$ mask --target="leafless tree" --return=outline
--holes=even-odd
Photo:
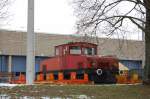
[[[123,33],[124,34],[129,32],[128,29],[133,27],[129,24],[133,24],[138,28],[145,33],[145,77],[145,81],[148,81],[150,84],[150,0],[76,0],[72,1],[74,2],[76,10],[75,10],[77,15],[79,19],[77,23],[77,27],[79,32],[88,34],[93,35],[106,34],[104,35],[111,36],[117,34],[122,35],[119,33]],[[128,28],[127,26],[128,24]]]
[[[8,17],[8,13],[7,12],[8,8],[8,4],[9,4],[11,0],[0,0],[0,20],[2,20],[7,17]]]

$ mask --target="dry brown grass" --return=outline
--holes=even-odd
[[[150,86],[142,85],[103,85],[105,86],[101,85],[34,85],[32,86],[19,86],[11,88],[7,88],[7,87],[0,88],[0,94],[6,94],[12,96],[19,96],[17,97],[24,96],[30,96],[39,97],[44,96],[57,97],[55,96],[64,97],[70,97],[74,99],[73,96],[80,95],[84,95],[88,96],[92,99],[150,99]]]

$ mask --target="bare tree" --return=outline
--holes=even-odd
[[[77,23],[77,27],[79,31],[79,32],[88,34],[93,35],[105,34],[107,36],[111,36],[115,34],[117,34],[122,35],[119,33],[123,33],[124,34],[129,32],[128,29],[131,28],[132,28],[130,24],[132,24],[136,26],[142,31],[145,33],[145,74],[145,81],[150,83],[150,0],[74,0],[76,9],[76,13],[79,19]],[[128,28],[127,26],[128,24]]]
[[[11,0],[0,0],[0,20],[2,20],[8,16],[7,10],[9,10],[7,8],[9,3],[10,3]]]

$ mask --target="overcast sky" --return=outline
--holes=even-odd
[[[76,19],[74,15],[73,14],[73,9],[71,5],[69,5],[69,0],[35,0],[35,31],[51,33],[66,34],[71,34],[75,33],[75,23]],[[2,27],[6,29],[21,30],[26,30],[27,26],[27,0],[14,0],[14,2],[12,2],[9,8],[9,15],[10,15],[8,19],[7,20],[7,25],[5,20],[5,26]]]
[[[38,32],[58,34],[74,34],[76,31],[75,27],[75,23],[77,18],[74,15],[73,9],[74,10],[70,4],[70,1],[72,0],[35,0],[35,31]],[[9,5],[9,16],[5,22],[0,26],[4,29],[18,30],[25,31],[26,31],[27,27],[27,0],[12,0],[15,1],[10,4],[12,5]],[[130,35],[127,35],[128,39],[141,39],[141,33],[137,33],[142,31],[136,30],[136,32],[132,34],[131,32]],[[122,8],[125,9],[125,7]]]

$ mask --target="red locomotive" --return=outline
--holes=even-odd
[[[84,73],[88,74],[88,77],[89,81],[92,81],[96,83],[116,83],[116,77],[115,77],[119,70],[118,61],[118,59],[114,57],[108,56],[101,56],[101,57],[97,55],[97,45],[95,44],[84,42],[72,42],[70,43],[56,46],[55,49],[55,56],[51,58],[45,60],[40,63],[40,72],[44,74],[44,79],[46,79],[46,74],[51,73],[53,73],[55,79],[58,79],[58,74],[59,72],[63,73],[64,77],[64,79],[69,79],[70,77],[70,73],[72,72],[76,72],[77,76],[76,74],[77,79],[82,79]]]

